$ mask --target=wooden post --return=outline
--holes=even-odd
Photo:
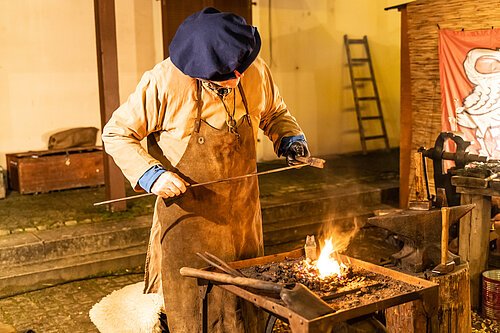
[[[410,60],[409,49],[407,8],[406,3],[397,7],[401,14],[401,48],[400,52],[401,56],[400,71],[400,121],[400,208],[407,208],[409,198],[410,182],[411,155],[412,137],[412,113],[411,82]]]
[[[115,13],[114,0],[94,0],[95,25],[96,29],[96,42],[98,73],[101,126],[102,128],[110,118],[112,114],[120,105],[119,96],[118,75],[116,34]],[[106,195],[107,200],[125,197],[125,181],[123,175],[110,156],[103,152],[104,156],[104,164]],[[109,208],[113,211],[121,211],[126,210],[126,202],[123,201],[110,204]]]
[[[431,328],[430,332],[443,333],[454,333],[471,332],[471,322],[470,283],[469,267],[466,263],[456,268],[454,272],[444,275],[429,278],[431,281],[439,284],[439,305],[437,315],[432,317],[431,322]]]
[[[439,298],[437,311],[431,316],[426,312],[420,300],[407,303],[392,307],[386,310],[386,325],[389,333],[419,333],[423,332],[444,333],[456,333],[471,332],[471,313],[470,300],[469,277],[469,271],[467,263],[457,267],[454,272],[444,275],[431,277],[430,281],[439,284]]]
[[[410,200],[408,205],[409,209],[420,210],[430,210],[432,207],[432,202],[428,198],[426,175],[424,171],[423,158],[422,154],[418,152],[413,152],[413,163],[415,167],[414,176],[413,189],[414,187],[415,198],[412,200]]]
[[[6,196],[6,185],[4,173],[3,169],[0,165],[0,199],[4,199]]]
[[[462,192],[461,197],[461,204],[468,204],[472,203],[477,204],[473,211],[460,220],[459,239],[459,255],[462,261],[468,261],[470,269],[470,281],[471,303],[473,309],[479,309],[480,303],[481,273],[487,269],[489,249],[489,236],[491,213],[491,197],[479,194],[472,194],[462,193],[467,189],[463,188],[459,191]]]

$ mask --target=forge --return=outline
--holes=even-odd
[[[428,314],[432,315],[437,306],[438,287],[435,283],[336,253],[333,259],[339,263],[337,273],[323,277],[316,262],[306,258],[304,249],[229,263],[230,267],[241,273],[239,277],[232,280],[228,279],[212,278],[210,274],[214,270],[206,269],[208,275],[198,275],[198,283],[204,299],[201,305],[201,313],[206,314],[208,305],[207,296],[214,284],[254,304],[270,314],[265,331],[267,333],[272,332],[277,319],[288,324],[292,333],[327,332],[335,332],[348,320],[360,317],[397,305],[419,299],[422,300]],[[259,282],[276,285],[283,289],[299,284],[307,287],[315,296],[328,304],[331,310],[326,314],[315,316],[301,312],[299,307],[292,306],[277,294],[273,295],[258,289]],[[240,281],[242,275],[254,284],[247,284],[231,283],[231,281]],[[203,327],[207,332],[207,318],[203,316]],[[294,300],[300,302],[300,297]],[[219,274],[229,276],[229,274]]]

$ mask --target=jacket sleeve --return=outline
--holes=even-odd
[[[138,191],[142,189],[138,183],[141,176],[153,166],[161,163],[152,157],[143,147],[140,142],[156,129],[159,117],[160,102],[158,96],[158,90],[155,79],[150,72],[146,72],[133,93],[129,96],[128,100],[117,109],[103,129],[102,138],[105,150],[114,160],[134,189]]]
[[[273,144],[275,153],[278,153],[280,147],[281,141],[284,137],[290,137],[304,134],[296,120],[288,110],[286,105],[278,89],[273,80],[270,70],[264,62],[264,69],[262,75],[262,81],[265,97],[265,107],[262,113],[259,127],[263,130],[264,134],[269,137]]]

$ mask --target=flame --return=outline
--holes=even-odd
[[[324,246],[321,251],[320,255],[316,263],[319,273],[320,278],[324,278],[336,275],[339,277],[341,276],[341,266],[338,261],[331,257],[335,254],[335,247],[334,249],[332,238],[328,238],[325,242]]]

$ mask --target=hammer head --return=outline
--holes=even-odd
[[[441,263],[438,265],[433,269],[432,268],[432,273],[440,275],[444,275],[453,272],[455,268],[455,263],[452,259],[452,261],[450,261],[445,264]]]

